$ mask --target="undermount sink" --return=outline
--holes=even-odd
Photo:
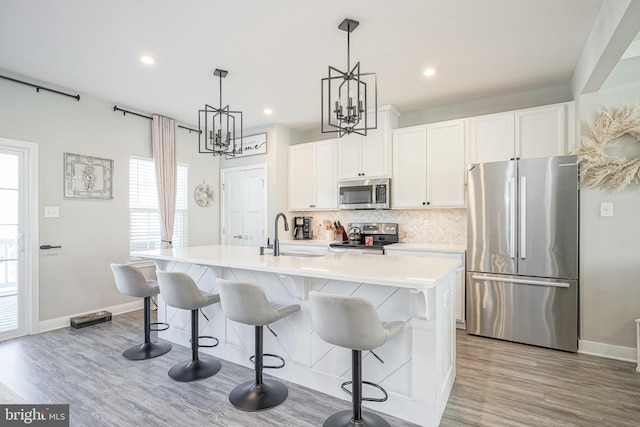
[[[327,254],[313,253],[293,252],[281,252],[280,255],[283,256],[305,257],[319,257],[324,256]]]

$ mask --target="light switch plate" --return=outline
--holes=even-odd
[[[613,217],[613,203],[611,202],[601,202],[600,207],[600,216],[603,217]]]
[[[55,218],[59,217],[59,210],[58,206],[45,206],[44,209],[44,214],[45,218]]]

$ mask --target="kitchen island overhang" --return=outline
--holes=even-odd
[[[363,355],[363,378],[381,384],[389,393],[389,399],[383,403],[364,403],[365,407],[425,426],[438,426],[455,378],[455,276],[459,261],[439,258],[380,256],[343,253],[330,253],[320,256],[285,256],[260,255],[257,248],[211,245],[138,252],[134,256],[152,260],[159,269],[166,271],[182,271],[191,275],[202,290],[217,293],[216,277],[260,283],[272,301],[285,304],[298,303],[303,307],[301,311],[272,325],[273,333],[264,334],[264,351],[283,356],[288,364],[282,369],[265,371],[270,375],[344,399],[347,408],[349,396],[340,389],[340,384],[350,378],[351,351],[324,343],[315,333],[307,300],[310,290],[323,292],[363,296],[374,303],[382,321],[402,320],[406,325],[402,333],[375,351],[383,363],[369,353]],[[209,321],[201,321],[201,334],[217,336],[221,344],[216,348],[200,350],[220,358],[252,368],[248,359],[253,353],[253,328],[230,321],[225,318],[217,303],[203,311]],[[189,347],[188,311],[166,307],[160,294],[158,319],[171,325],[170,330],[158,333],[161,338]],[[365,388],[365,396],[372,393]]]

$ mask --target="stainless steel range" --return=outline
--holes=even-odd
[[[398,233],[398,223],[352,223],[348,225],[348,240],[343,242],[338,242],[330,244],[329,252],[345,252],[384,255],[384,246],[390,244],[399,242]]]

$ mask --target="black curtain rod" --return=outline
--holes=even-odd
[[[152,117],[148,116],[138,113],[127,110],[121,109],[116,104],[113,108],[114,112],[120,111],[123,112],[123,115],[130,114],[151,120],[153,119]],[[179,128],[183,128],[184,129],[189,130],[190,134],[193,130],[193,132],[200,133],[201,131],[184,126],[180,125],[178,125]]]
[[[26,85],[32,87],[36,88],[36,92],[39,93],[40,89],[44,90],[61,95],[62,95],[76,99],[78,101],[80,101],[80,95],[74,95],[66,93],[56,90],[48,88],[38,85],[23,81],[6,76],[0,75],[0,79],[1,78],[14,82]]]

